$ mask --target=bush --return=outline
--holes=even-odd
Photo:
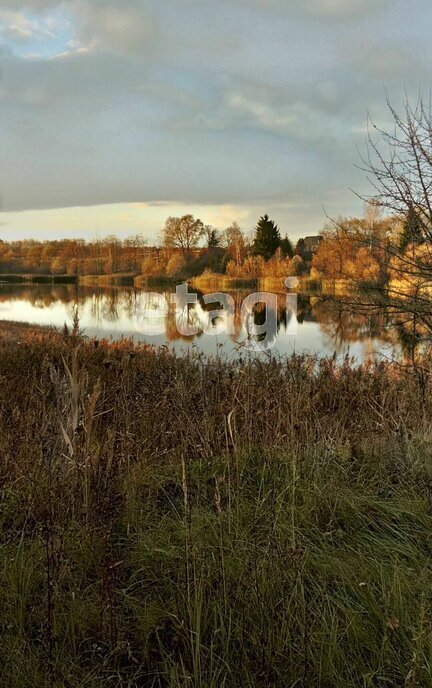
[[[307,272],[307,268],[302,257],[296,254],[289,262],[289,271],[288,276],[301,276]]]
[[[166,265],[165,261],[160,258],[155,254],[147,256],[143,261],[141,268],[142,275],[146,277],[154,277],[161,276],[165,275]]]
[[[186,276],[186,272],[187,264],[185,257],[179,253],[175,253],[170,258],[166,267],[166,275],[169,277],[174,277],[178,278]]]
[[[233,260],[227,264],[226,273],[228,276],[248,280],[259,279],[263,274],[266,264],[264,258],[259,255],[255,256],[248,256],[242,265],[236,265]]]
[[[262,277],[279,278],[279,277],[283,278],[291,275],[290,268],[291,270],[291,261],[288,259],[282,257],[279,251],[275,256],[270,259],[263,267],[262,272]]]

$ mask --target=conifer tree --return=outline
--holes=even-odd
[[[292,244],[290,240],[286,234],[285,236],[281,241],[280,246],[283,257],[287,257],[292,258],[294,253]]]
[[[260,218],[256,227],[252,249],[253,255],[261,255],[265,260],[269,260],[274,254],[281,244],[281,239],[279,230],[274,221],[270,220],[267,214]]]

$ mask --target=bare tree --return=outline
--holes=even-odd
[[[432,108],[430,100],[427,105],[421,96],[414,107],[406,99],[403,115],[399,114],[387,98],[387,105],[393,120],[393,131],[386,131],[380,128],[371,120],[368,129],[368,153],[363,161],[365,170],[374,190],[373,195],[367,199],[396,215],[406,216],[410,212],[414,212],[418,220],[424,240],[432,241]]]
[[[420,96],[414,106],[407,98],[401,115],[387,99],[387,105],[393,121],[393,130],[385,131],[371,121],[369,126],[367,155],[363,161],[363,167],[373,188],[373,194],[367,200],[392,215],[402,229],[403,241],[386,242],[381,256],[390,272],[390,277],[383,294],[383,303],[398,313],[410,316],[414,330],[419,326],[432,336],[432,102]]]
[[[333,221],[333,231],[338,236],[346,235],[351,240],[355,239],[357,247],[364,246],[379,265],[379,278],[374,286],[368,285],[367,291],[359,289],[354,297],[345,299],[345,306],[369,313],[374,309],[385,309],[397,327],[412,343],[412,363],[416,366],[416,345],[418,341],[432,338],[432,106],[420,96],[414,107],[407,98],[402,114],[398,113],[387,98],[387,104],[393,123],[392,129],[386,130],[369,121],[367,154],[362,161],[362,166],[372,187],[372,194],[363,198],[369,205],[369,209],[361,220],[352,220],[348,222]]]

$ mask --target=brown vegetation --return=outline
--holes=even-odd
[[[378,675],[383,685],[427,686],[431,681],[431,600],[430,530],[432,525],[430,464],[432,396],[429,378],[423,386],[408,372],[390,365],[337,368],[335,362],[296,356],[286,361],[249,359],[230,362],[193,355],[178,360],[168,352],[123,341],[113,344],[81,340],[77,333],[35,335],[24,330],[19,345],[7,338],[0,345],[0,453],[2,564],[0,568],[0,660],[2,683],[8,687],[77,686],[237,687],[302,685],[352,688]]]

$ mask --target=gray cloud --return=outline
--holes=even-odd
[[[389,6],[389,0],[303,0],[300,2],[297,0],[222,0],[223,3],[231,5],[234,4],[250,8],[252,5],[266,12],[271,11],[286,14],[292,16],[300,15],[319,18],[321,19],[342,20],[349,18],[355,18],[364,15],[375,14]],[[192,4],[198,0],[186,0],[187,3]]]
[[[100,50],[133,53],[149,52],[154,50],[158,40],[158,25],[146,2],[126,2],[120,3],[115,0],[106,0],[102,2],[94,0],[90,3],[86,0],[77,0],[69,4],[77,19],[77,34],[84,44]]]
[[[349,17],[356,17],[369,14],[374,13],[386,8],[389,4],[388,0],[345,0],[342,2],[339,0],[307,0],[300,5],[304,13],[320,17],[339,18],[343,19]]]
[[[283,9],[291,14],[295,12],[324,15],[342,15],[374,12],[381,7],[388,5],[388,0],[343,0],[304,0],[300,3],[296,0],[221,0],[226,3],[251,6],[251,4],[266,9]],[[75,0],[0,0],[0,7],[12,9],[28,9],[36,11],[42,10],[62,4],[70,4]],[[198,4],[202,4],[200,0],[176,0],[177,5],[181,11]],[[125,0],[123,4],[148,5],[148,0]],[[103,0],[88,0],[89,3],[103,4]]]
[[[361,187],[362,178],[352,165],[357,159],[356,146],[362,144],[367,109],[380,118],[384,118],[384,85],[390,84],[397,99],[404,85],[426,81],[431,55],[427,30],[411,21],[406,2],[395,0],[390,13],[386,0],[309,0],[304,3],[263,0],[214,3],[207,0],[167,0],[166,4],[137,0],[29,0],[25,2],[0,0],[0,7],[24,23],[35,20],[27,11],[40,12],[43,19],[58,11],[71,28],[71,35],[48,57],[30,58],[19,55],[23,38],[14,34],[11,20],[2,37],[13,45],[1,53],[0,103],[2,163],[0,179],[5,209],[18,210],[132,201],[248,204],[279,207],[297,222],[301,213],[310,217],[322,216],[322,203],[343,211],[351,202],[347,186]],[[425,15],[430,11],[425,0],[421,1]]]
[[[25,9],[29,9],[35,11],[40,11],[49,8],[57,6],[60,2],[57,0],[0,0],[0,8],[12,9],[17,11]]]

